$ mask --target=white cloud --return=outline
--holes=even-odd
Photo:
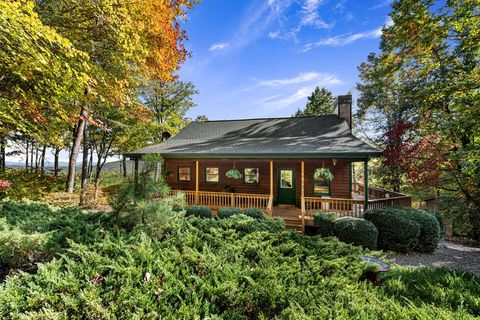
[[[278,110],[286,108],[296,104],[301,105],[300,101],[305,100],[312,92],[316,86],[323,87],[330,87],[343,84],[343,82],[335,75],[326,73],[322,73],[314,71],[304,72],[290,78],[286,78],[265,80],[258,80],[256,90],[262,90],[261,93],[268,96],[265,98],[257,99],[255,104],[264,109],[274,110]]]
[[[294,15],[286,16],[279,14],[277,17],[278,26],[277,30],[269,33],[269,38],[274,39],[290,40],[292,39],[296,42],[298,42],[297,35],[304,27],[312,27],[322,29],[329,29],[333,27],[335,23],[329,23],[323,20],[320,16],[319,8],[326,0],[303,0],[301,4],[300,10],[296,11]],[[285,2],[285,7],[289,7],[292,3],[293,2]],[[293,3],[297,3],[300,1],[297,1]]]
[[[262,106],[260,107],[266,108],[272,110],[278,110],[283,109],[287,107],[304,99],[310,95],[314,88],[315,87],[302,87],[297,90],[292,94],[286,96],[284,95],[281,96],[277,95],[271,96],[257,101],[256,104]]]
[[[216,43],[210,46],[209,51],[220,51],[226,49],[229,45],[230,44],[225,42],[223,43]]]
[[[260,5],[256,4],[250,7],[246,12],[231,42],[233,47],[243,47],[249,44],[261,36],[265,34],[267,29],[274,23],[281,19],[285,10],[289,7],[293,0],[270,0],[266,1],[262,1]]]
[[[393,26],[393,21],[389,16],[384,25],[375,29],[363,32],[358,33],[341,35],[322,39],[316,42],[306,44],[301,52],[305,52],[310,51],[313,47],[329,46],[344,46],[363,39],[371,39],[378,38],[382,36],[382,30],[384,26]]]
[[[368,11],[375,10],[383,7],[391,5],[393,2],[393,0],[385,0],[381,2],[376,5],[371,7],[366,10]]]
[[[313,26],[324,29],[328,29],[333,27],[333,24],[327,23],[320,18],[318,10],[321,5],[323,4],[324,0],[306,0],[302,8],[302,18],[300,22],[300,28],[303,26]]]
[[[340,79],[334,75],[323,73],[316,72],[312,71],[313,72],[309,72],[301,73],[297,76],[291,78],[277,79],[266,80],[262,80],[258,82],[258,86],[275,87],[279,87],[288,85],[304,83],[309,82],[321,83],[323,85],[337,85],[343,83]]]

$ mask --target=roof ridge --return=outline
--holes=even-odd
[[[287,117],[273,117],[255,118],[235,119],[212,120],[200,121],[191,121],[194,123],[216,122],[227,122],[240,121],[261,120],[268,120],[289,119],[294,119],[323,117],[338,117],[337,115],[333,114],[329,115],[323,115],[309,116],[291,117],[293,116]]]

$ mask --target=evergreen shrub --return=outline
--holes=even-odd
[[[210,218],[212,217],[212,213],[211,209],[205,206],[189,206],[191,207],[187,207],[185,215],[188,216],[195,216],[203,218]]]
[[[336,217],[335,213],[334,213],[317,212],[313,214],[313,222],[317,229],[317,233],[321,236],[324,237],[333,236],[334,234],[334,228]]]
[[[343,218],[336,219],[334,223],[334,232],[336,237],[341,241],[371,249],[375,249],[377,246],[378,231],[374,224],[367,220],[359,218],[347,217],[341,217]]]

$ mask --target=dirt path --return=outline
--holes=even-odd
[[[480,248],[465,245],[460,243],[443,240],[439,243],[438,248],[432,254],[416,253],[410,253],[403,255],[397,255],[391,258],[397,263],[401,265],[418,266],[422,266],[445,267],[452,270],[457,270],[466,271],[476,275],[476,276],[480,277]]]

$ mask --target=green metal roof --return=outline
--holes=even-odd
[[[179,134],[160,144],[151,145],[126,155],[131,156],[153,153],[157,153],[167,157],[204,157],[215,157],[236,158],[240,157],[261,158],[265,157],[288,158],[323,157],[363,158],[381,155],[380,151],[359,139],[352,134],[346,122],[335,115],[327,115],[325,116],[274,118],[193,122],[186,126]]]

